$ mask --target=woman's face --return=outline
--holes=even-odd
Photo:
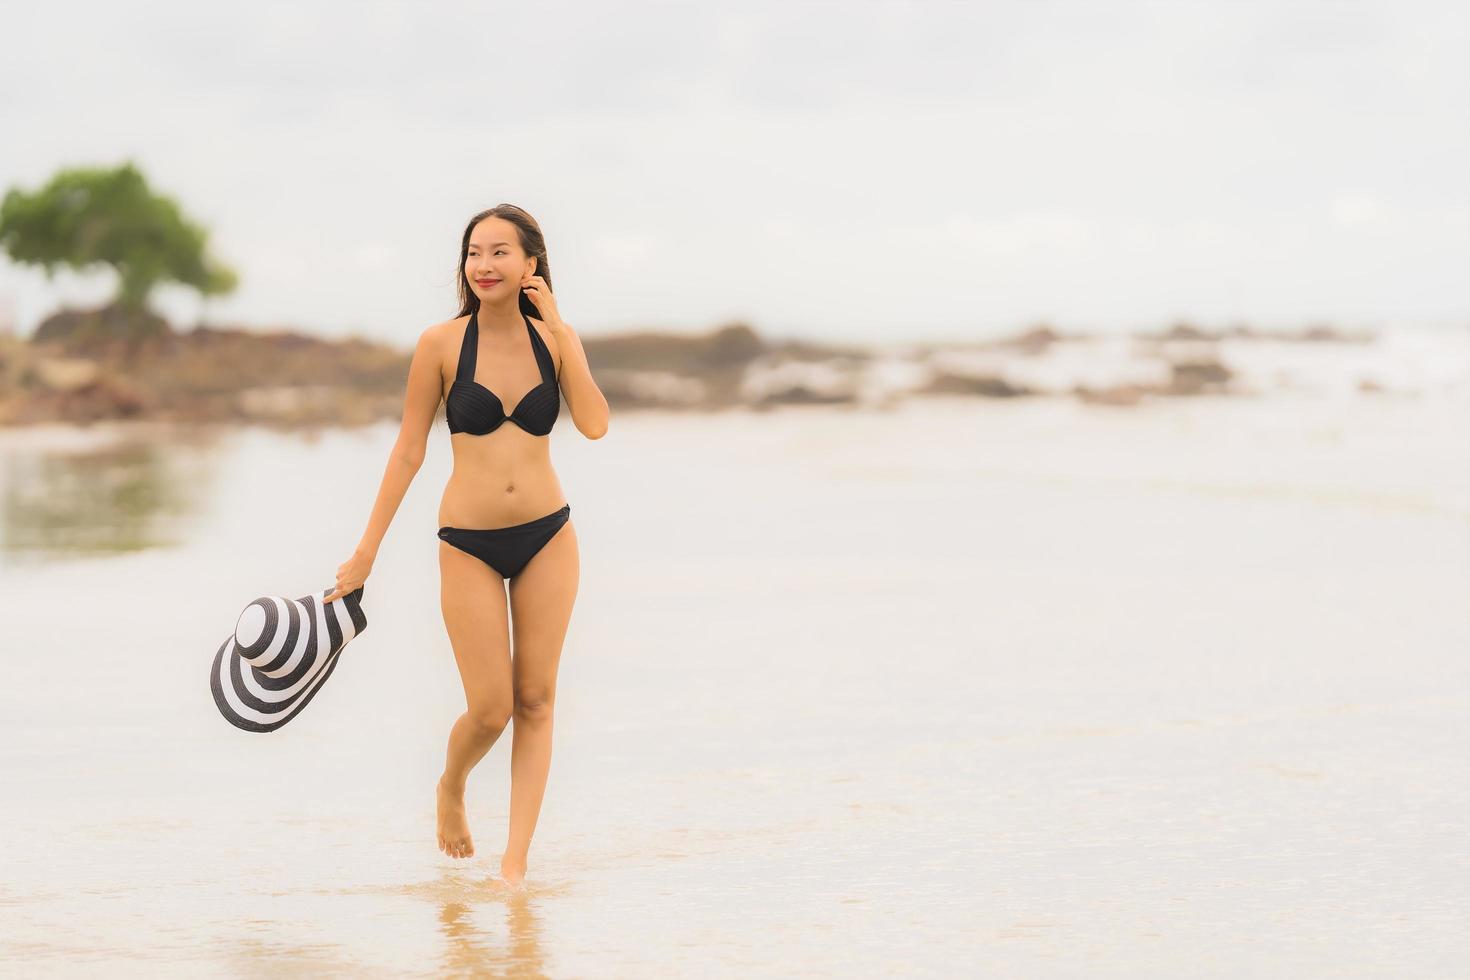
[[[520,246],[516,227],[503,218],[491,217],[483,220],[472,230],[465,260],[464,274],[472,289],[483,303],[511,297],[511,302],[517,302],[521,286],[526,278],[534,272],[535,260],[526,256]]]

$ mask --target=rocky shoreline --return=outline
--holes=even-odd
[[[1291,332],[1270,332],[1241,327],[1213,332],[1182,323],[1154,333],[1119,335],[1063,334],[1043,325],[997,340],[885,348],[765,339],[746,323],[731,323],[699,335],[647,331],[582,338],[590,362],[614,410],[704,411],[812,404],[888,407],[908,398],[946,396],[986,398],[1069,397],[1097,405],[1130,406],[1158,398],[1260,394],[1274,386],[1291,386],[1292,365],[1320,361],[1323,348],[1358,351],[1345,363],[1350,387],[1367,394],[1394,388],[1371,370],[1377,335],[1317,327]],[[208,325],[181,332],[161,322],[121,335],[97,330],[98,314],[63,310],[26,339],[0,334],[0,426],[130,419],[177,422],[246,423],[285,427],[332,424],[352,425],[399,419],[410,352],[359,338],[333,342],[286,329],[266,331]]]

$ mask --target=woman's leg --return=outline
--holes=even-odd
[[[513,705],[513,685],[509,646],[508,615],[503,577],[481,560],[440,541],[441,610],[461,676],[468,710],[455,721],[449,736],[445,769],[437,787],[439,848],[452,857],[471,857],[474,852],[463,801],[467,775],[492,747],[508,723]]]
[[[508,840],[501,864],[501,874],[508,882],[518,883],[524,878],[530,845],[546,788],[552,752],[553,705],[560,657],[578,587],[580,571],[578,542],[573,522],[569,520],[509,583],[514,638],[514,718],[512,752],[512,780]]]

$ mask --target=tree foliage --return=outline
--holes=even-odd
[[[231,292],[239,282],[236,272],[206,255],[207,230],[184,216],[174,199],[154,193],[131,160],[116,168],[71,168],[60,171],[34,193],[11,188],[0,203],[0,245],[15,262],[42,266],[50,279],[60,265],[83,271],[98,264],[112,266],[119,278],[118,305],[143,314],[152,288],[165,280],[192,287],[205,296]]]

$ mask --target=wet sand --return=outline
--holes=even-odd
[[[479,970],[525,976],[1451,976],[1464,969],[1470,795],[1470,413],[1462,400],[1280,397],[1267,400],[1193,399],[1131,411],[1053,401],[932,400],[887,413],[820,408],[709,417],[627,416],[597,443],[559,425],[553,449],[583,540],[583,579],[559,680],[555,757],[524,896],[510,899],[489,884],[506,833],[509,733],[471,776],[468,804],[477,857],[457,863],[434,847],[434,784],[463,694],[438,612],[433,508],[448,471],[448,444],[436,437],[365,588],[369,626],[312,706],[276,736],[245,735],[222,722],[208,694],[207,663],[241,607],[255,595],[323,588],[361,530],[393,428],[301,438],[247,430],[195,443],[157,434],[119,450],[0,436],[0,471],[10,503],[0,580],[6,683],[0,686],[0,769],[9,803],[0,813],[0,961],[23,974],[434,976]],[[101,540],[119,553],[86,555]]]

